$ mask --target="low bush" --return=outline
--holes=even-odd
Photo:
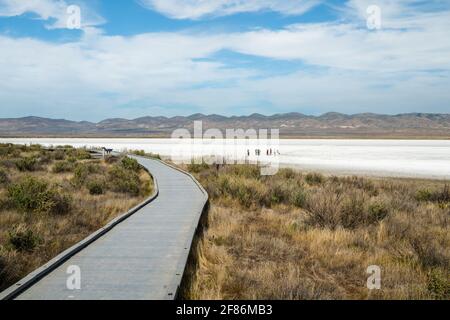
[[[433,269],[428,272],[428,284],[427,288],[433,297],[434,299],[443,300],[450,300],[450,284],[448,276],[443,272],[438,269]]]
[[[61,162],[56,162],[53,167],[52,170],[53,173],[59,173],[72,172],[74,169],[74,163],[67,161],[59,161]]]
[[[307,224],[324,228],[334,229],[341,227],[348,229],[354,229],[371,225],[379,222],[387,217],[389,213],[386,205],[381,202],[376,202],[370,203],[365,193],[357,189],[345,192],[340,189],[334,189],[330,185],[306,197],[304,209],[306,207],[308,216]]]
[[[41,153],[37,158],[37,162],[38,166],[42,165],[46,165],[50,164],[53,160],[51,154],[50,154],[45,150],[41,152]]]
[[[0,155],[1,157],[5,157],[9,155],[15,150],[13,145],[8,144],[0,144]]]
[[[199,164],[192,162],[192,163],[188,165],[188,171],[192,173],[200,173],[201,171],[209,169],[209,165],[204,162],[203,162],[200,164]]]
[[[236,176],[243,177],[249,179],[259,179],[261,176],[260,170],[257,166],[239,165],[234,165],[232,166],[226,167],[225,172],[226,174],[230,174]]]
[[[66,156],[66,154],[64,150],[58,149],[53,152],[53,158],[56,160],[65,160]]]
[[[445,185],[442,189],[443,190],[434,190],[422,189],[418,191],[417,192],[415,197],[417,201],[432,202],[434,202],[442,204],[449,203],[450,201],[450,187],[449,185]]]
[[[57,190],[50,188],[47,182],[33,177],[25,177],[19,182],[10,186],[8,189],[8,197],[12,204],[19,210],[25,213],[29,213],[33,212],[38,213],[46,213],[63,214],[69,212],[71,199],[68,196],[60,194]]]
[[[325,178],[322,174],[316,173],[308,173],[305,177],[306,182],[310,185],[319,185],[324,183],[325,182]]]
[[[90,175],[101,172],[101,168],[100,166],[96,164],[86,163],[77,163],[74,169],[74,173],[73,182],[77,185],[82,185],[86,182]]]
[[[27,147],[26,147],[29,151],[38,152],[42,151],[43,149],[42,145],[38,144],[31,144]]]
[[[137,172],[139,171],[141,167],[136,159],[133,159],[128,157],[124,157],[121,162],[121,164],[125,169]]]
[[[85,149],[70,149],[66,150],[66,152],[69,156],[73,157],[78,160],[84,160],[91,159],[91,154]]]
[[[54,215],[65,215],[71,212],[72,206],[72,198],[71,196],[66,194],[62,194],[53,190],[52,191],[52,203],[51,208],[48,212],[53,214]]]
[[[382,220],[386,218],[388,216],[389,212],[387,205],[381,202],[377,202],[373,203],[370,203],[368,207],[369,221],[373,222],[377,222]]]
[[[121,166],[115,165],[108,171],[110,189],[115,192],[128,193],[135,196],[139,194],[140,190],[140,181],[139,177],[136,172],[132,171],[126,169]]]
[[[12,248],[18,251],[22,251],[31,252],[35,249],[39,242],[39,237],[31,230],[23,226],[20,226],[15,228],[8,233],[8,242]]]
[[[291,195],[291,191],[288,184],[278,181],[271,181],[268,186],[264,185],[265,186],[264,195],[265,195],[261,202],[266,206],[270,207],[277,204],[286,203],[290,200]]]
[[[93,181],[88,183],[87,187],[91,195],[99,195],[104,194],[104,184],[100,182],[96,181]]]
[[[353,192],[345,197],[344,196],[341,207],[338,209],[337,224],[345,228],[352,229],[356,228],[362,225],[366,225],[366,219],[367,217],[365,209],[366,198],[363,193],[357,192]]]
[[[287,168],[283,168],[278,171],[277,176],[281,178],[282,179],[286,179],[288,180],[293,179],[297,176],[300,175],[293,170],[294,169]]]
[[[378,194],[378,191],[377,191],[374,183],[366,178],[354,176],[348,177],[338,177],[334,176],[329,180],[334,184],[340,184],[348,187],[353,188],[359,189],[367,192],[374,196]]]
[[[18,170],[23,172],[26,171],[33,171],[37,170],[37,159],[33,157],[23,157],[25,158],[17,159],[15,162],[15,164]]]
[[[306,206],[307,198],[307,194],[305,190],[301,189],[296,189],[292,194],[291,198],[291,202],[294,206],[299,208],[303,208]]]
[[[1,169],[0,170],[0,185],[4,185],[8,183],[9,183],[10,180],[9,179],[8,175],[5,170]]]

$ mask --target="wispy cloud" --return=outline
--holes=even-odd
[[[135,117],[144,113],[173,115],[201,111],[207,113],[230,113],[299,111],[318,113],[334,110],[345,112],[360,112],[371,111],[392,113],[417,111],[430,112],[449,112],[450,90],[450,11],[442,8],[405,5],[388,11],[386,18],[390,26],[374,32],[363,28],[365,18],[358,8],[363,7],[362,0],[349,2],[342,14],[345,19],[323,23],[296,24],[278,30],[266,29],[244,32],[154,32],[128,37],[94,33],[85,34],[79,41],[67,43],[53,43],[32,39],[0,37],[0,96],[2,116],[17,114],[34,114],[82,119],[99,119],[110,116]],[[267,60],[269,65],[277,60],[292,64],[292,71],[281,74],[268,74],[255,63],[249,66],[224,59],[216,53],[224,51]]]
[[[238,13],[249,12],[255,12],[264,10],[268,10],[288,15],[301,14],[307,11],[319,3],[319,0],[137,0],[145,7],[159,12],[172,18],[179,19],[200,19],[206,17],[211,17],[224,16]]]

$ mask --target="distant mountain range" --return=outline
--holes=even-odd
[[[184,128],[192,130],[194,121],[203,121],[203,129],[216,128],[221,130],[230,129],[279,129],[282,137],[350,137],[373,138],[377,137],[410,138],[450,138],[450,114],[436,114],[416,113],[393,115],[382,115],[369,113],[350,115],[332,112],[317,116],[312,116],[296,113],[277,114],[270,116],[255,114],[247,116],[236,116],[228,117],[215,114],[211,115],[195,114],[187,117],[179,116],[169,118],[160,116],[154,117],[149,116],[131,120],[118,118],[105,120],[97,123],[83,121],[79,122],[60,119],[53,119],[34,117],[0,119],[0,136],[7,137],[169,137],[175,129]]]

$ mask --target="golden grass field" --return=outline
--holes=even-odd
[[[184,167],[199,179],[210,195],[210,207],[203,229],[195,243],[182,290],[182,298],[190,299],[450,299],[450,190],[448,182],[386,178],[340,177],[310,173],[306,174],[283,168],[276,176],[260,177],[258,168],[251,166],[210,166],[203,164]],[[369,265],[378,265],[381,269],[381,290],[369,290],[366,285],[369,275],[366,271]]]
[[[102,227],[114,218],[143,201],[152,192],[153,184],[150,175],[138,166],[137,162],[115,157],[104,159],[92,159],[89,153],[82,149],[73,149],[69,147],[47,150],[37,146],[28,147],[9,145],[0,145],[0,291],[6,288],[60,253]]]

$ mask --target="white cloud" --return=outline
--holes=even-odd
[[[223,16],[245,12],[255,12],[265,10],[273,11],[288,15],[301,14],[307,11],[320,2],[317,0],[138,0],[143,6],[159,12],[172,18],[179,19],[198,19],[211,16]]]
[[[9,17],[22,15],[26,13],[35,13],[41,20],[51,21],[46,27],[50,29],[61,28],[66,28],[69,15],[67,12],[68,6],[75,4],[79,6],[81,10],[81,28],[84,29],[90,28],[104,23],[104,19],[98,15],[82,2],[76,0],[69,3],[63,0],[0,0],[0,16]]]
[[[363,29],[356,22],[298,25],[280,30],[263,30],[235,33],[149,33],[131,37],[109,36],[95,32],[87,34],[78,42],[59,44],[30,39],[16,39],[0,36],[0,86],[1,116],[24,115],[35,115],[83,119],[98,119],[115,116],[132,117],[148,114],[187,114],[199,111],[207,113],[237,113],[235,108],[241,108],[239,113],[266,111],[257,108],[271,107],[270,112],[303,111],[319,113],[334,110],[345,112],[409,112],[414,111],[449,112],[450,90],[450,12],[441,10],[426,13],[412,12],[406,16],[397,16],[397,27],[374,32]],[[222,50],[229,50],[239,53],[283,61],[301,61],[309,68],[296,70],[284,75],[269,76],[257,68],[229,66],[214,58],[214,54]]]

